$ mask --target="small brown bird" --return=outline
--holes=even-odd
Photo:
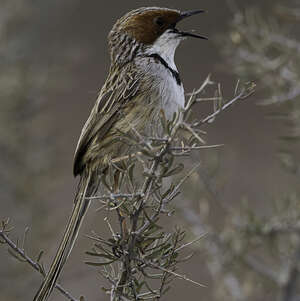
[[[185,100],[183,86],[174,61],[175,50],[181,41],[187,37],[206,38],[197,34],[181,31],[176,28],[177,23],[187,17],[203,12],[203,10],[198,10],[183,12],[172,9],[153,7],[135,9],[128,13],[117,21],[110,33],[108,39],[110,49],[111,63],[109,74],[89,117],[82,130],[75,153],[74,166],[74,176],[80,175],[80,180],[72,213],[65,231],[64,235],[50,269],[34,299],[36,301],[42,301],[47,300],[71,251],[77,237],[79,229],[90,202],[87,198],[95,194],[99,183],[99,176],[105,169],[110,159],[123,155],[127,148],[120,140],[121,133],[127,132],[134,127],[137,131],[145,135],[151,135],[159,130],[160,111],[163,109],[167,118],[171,119],[174,113],[183,109]]]

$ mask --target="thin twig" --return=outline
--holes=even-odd
[[[207,286],[198,282],[195,281],[189,278],[185,275],[179,274],[171,270],[169,270],[152,262],[147,261],[139,259],[140,258],[135,258],[135,260],[139,261],[149,266],[150,267],[158,269],[174,276],[180,279],[185,280],[192,283],[198,285],[196,286],[204,287],[206,288]]]
[[[196,150],[205,149],[218,148],[224,146],[224,144],[217,144],[215,145],[209,145],[195,146],[189,147],[191,146],[181,147],[171,147],[170,150],[175,151],[187,151]]]
[[[192,241],[181,246],[176,249],[175,252],[177,252],[199,241],[207,235],[208,234],[207,232],[203,234],[193,240]]]
[[[0,236],[12,250],[18,254],[22,258],[32,267],[42,275],[45,276],[43,270],[39,264],[33,260],[27,255],[23,249],[18,248],[18,246],[11,240],[9,238],[4,232],[3,230],[0,230]],[[74,301],[80,301],[74,297],[59,284],[56,283],[55,288],[69,300]]]
[[[217,110],[213,113],[209,115],[200,121],[193,124],[193,127],[196,127],[202,124],[208,123],[209,121],[213,119],[219,114],[223,111],[227,109],[239,100],[242,99],[244,99],[248,97],[255,92],[254,91],[255,84],[252,88],[250,87],[249,91],[245,94],[246,91],[244,90],[240,92],[240,93],[231,100],[225,103],[221,108]]]

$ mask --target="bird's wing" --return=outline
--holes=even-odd
[[[73,171],[74,175],[80,174],[84,166],[83,165],[82,158],[88,149],[91,142],[96,135],[98,139],[103,138],[107,133],[118,117],[118,112],[120,112],[122,106],[132,99],[140,88],[140,82],[136,73],[129,69],[130,70],[123,70],[122,74],[120,74],[120,69],[110,74],[105,86],[103,87],[92,111],[82,130],[75,153],[74,160]],[[117,80],[109,80],[116,76]]]

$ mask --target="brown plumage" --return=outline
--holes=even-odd
[[[109,42],[111,58],[111,65],[108,77],[103,87],[87,121],[82,130],[75,153],[73,172],[75,176],[80,175],[80,181],[75,199],[73,210],[57,253],[45,278],[34,299],[36,301],[42,301],[47,300],[71,251],[76,239],[82,221],[90,202],[88,198],[96,193],[99,182],[99,177],[106,167],[110,159],[123,155],[129,150],[121,141],[122,133],[130,131],[134,127],[141,135],[158,134],[159,113],[162,108],[166,111],[166,115],[170,117],[184,105],[184,99],[183,88],[176,68],[173,61],[174,52],[180,41],[186,36],[203,37],[188,33],[178,31],[175,27],[178,21],[186,17],[203,11],[195,11],[182,13],[176,10],[151,7],[153,8],[141,8],[130,12],[117,21],[109,35]]]

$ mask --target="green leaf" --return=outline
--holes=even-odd
[[[173,169],[164,174],[163,177],[167,177],[180,173],[184,168],[184,164],[181,163],[179,164]]]
[[[118,259],[114,259],[116,260],[112,260],[107,262],[101,262],[97,263],[93,262],[85,262],[85,264],[93,266],[101,266],[108,265],[116,261]]]
[[[172,287],[169,286],[162,291],[162,295],[166,294],[170,289]]]
[[[114,257],[116,256],[114,256],[103,254],[92,252],[86,251],[88,252],[85,252],[87,255],[97,257],[108,259],[113,260],[117,259]]]
[[[164,110],[161,109],[160,112],[160,120],[163,130],[165,134],[169,134],[168,123],[167,119],[166,118]]]

